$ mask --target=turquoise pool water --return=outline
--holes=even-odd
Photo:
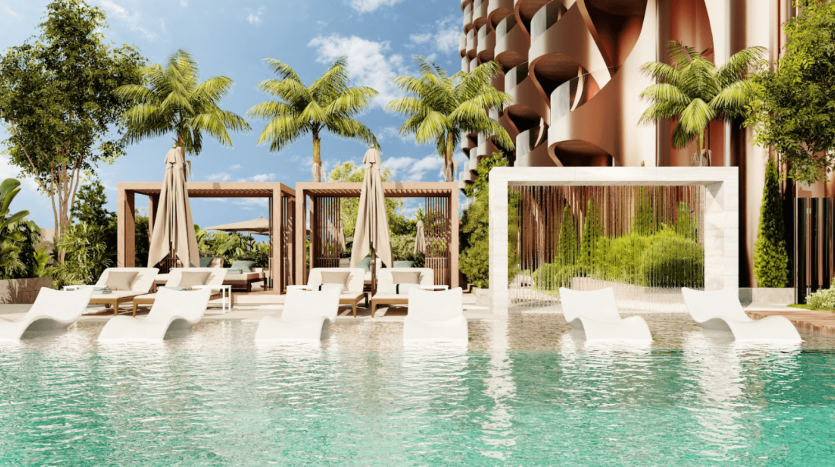
[[[101,324],[82,324],[65,334],[28,339],[16,345],[0,345],[0,465],[334,465],[347,466],[388,465],[831,465],[835,463],[835,358],[833,339],[805,332],[803,349],[740,348],[721,336],[707,336],[681,315],[660,315],[647,318],[657,339],[652,349],[588,348],[554,315],[519,315],[504,321],[471,323],[472,343],[466,353],[446,348],[404,349],[400,344],[402,324],[339,322],[322,348],[290,347],[255,347],[251,342],[257,323],[225,321],[201,324],[196,331],[157,345],[102,347],[94,343]]]

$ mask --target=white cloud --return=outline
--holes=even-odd
[[[131,13],[124,8],[110,0],[100,0],[100,3],[105,10],[123,22],[132,30],[140,33],[147,39],[152,40],[156,38],[156,33],[139,26],[140,14],[137,12]]]
[[[260,7],[255,11],[250,10],[252,9],[247,9],[248,13],[249,13],[247,19],[250,24],[259,25],[261,22],[261,17],[264,11],[264,7]]]
[[[233,204],[243,206],[243,209],[252,210],[256,207],[268,208],[268,198],[238,198],[233,201]]]
[[[320,36],[313,39],[308,45],[319,48],[317,61],[321,63],[330,63],[339,56],[346,55],[348,63],[348,71],[354,85],[368,86],[376,89],[380,94],[372,101],[372,105],[382,108],[394,98],[400,97],[404,94],[393,84],[392,80],[400,74],[406,74],[402,55],[394,54],[388,57],[384,54],[389,48],[389,42],[376,42],[363,39],[355,36],[345,38],[335,34],[326,37]]]
[[[422,34],[414,34],[410,35],[410,38],[414,43],[421,44],[425,43],[432,39],[433,36],[432,33],[426,33]]]
[[[231,175],[227,173],[214,173],[216,174],[211,174],[207,176],[207,180],[213,182],[223,182],[231,180]]]
[[[229,170],[237,170],[241,168],[242,167],[238,164],[236,164],[229,167]]]
[[[437,155],[430,155],[420,159],[405,157],[395,157],[384,160],[383,165],[391,170],[396,179],[400,181],[423,181],[427,174],[437,170],[440,178],[441,176],[441,170],[444,160]]]
[[[351,6],[353,9],[362,13],[371,12],[382,6],[392,6],[396,4],[401,2],[403,0],[351,0]]]
[[[437,21],[434,25],[428,28],[433,30],[423,33],[410,35],[411,47],[417,44],[430,44],[437,50],[444,53],[451,53],[457,49],[459,42],[460,30],[459,17],[452,15]],[[431,56],[427,57],[431,60],[435,60],[435,53]]]
[[[188,1],[186,0],[180,0],[179,5],[180,3],[180,6],[185,8],[186,7],[188,6]]]
[[[411,135],[403,135],[399,134],[399,129],[395,127],[386,127],[380,131],[376,133],[380,141],[386,141],[395,138],[399,139],[402,143],[407,143],[411,142],[417,145],[413,136]]]
[[[252,177],[249,180],[253,182],[266,182],[272,180],[276,177],[274,173],[270,173],[268,174],[259,174]]]
[[[21,15],[16,12],[6,5],[3,5],[3,9],[6,13],[15,18],[20,19]]]

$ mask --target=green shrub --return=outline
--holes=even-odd
[[[767,167],[757,238],[755,243],[754,274],[758,287],[769,288],[788,287],[788,257],[784,232],[784,225],[781,196],[776,165],[770,158]]]
[[[552,291],[556,292],[561,287],[570,287],[573,278],[578,276],[579,268],[573,265],[562,265],[551,263],[547,263],[542,265],[533,273],[532,277],[535,288],[540,291]]]
[[[107,231],[105,227],[80,222],[70,226],[58,240],[55,246],[57,250],[65,252],[64,262],[58,262],[53,266],[46,268],[46,274],[54,278],[53,288],[59,289],[64,285],[95,284],[104,269],[112,264],[109,257],[106,242]]]
[[[685,287],[699,288],[704,286],[704,249],[696,242],[665,230],[651,238],[649,245],[643,253],[640,262],[640,284],[646,286],[676,288]]]
[[[612,239],[601,239],[598,243],[597,257],[601,259],[597,263],[591,276],[597,279],[630,284],[640,284],[640,270],[639,265],[643,254],[649,245],[651,237],[640,235],[636,233],[632,233]]]
[[[809,307],[814,310],[830,310],[835,309],[835,279],[833,279],[830,289],[822,289],[806,297],[806,302]]]

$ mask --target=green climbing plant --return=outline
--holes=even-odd
[[[788,287],[788,257],[784,232],[784,222],[781,204],[781,196],[775,160],[770,159],[767,166],[757,238],[755,245],[754,272],[758,287],[771,288]]]

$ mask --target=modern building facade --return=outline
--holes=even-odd
[[[680,167],[693,165],[696,145],[679,150],[671,146],[672,126],[669,121],[643,126],[637,123],[648,104],[638,94],[653,82],[640,71],[641,64],[654,61],[668,61],[667,42],[674,39],[692,47],[720,66],[735,52],[751,46],[766,47],[770,61],[777,59],[786,40],[780,25],[797,13],[789,0],[460,0],[464,17],[459,49],[462,70],[466,72],[491,59],[500,62],[505,72],[494,80],[494,87],[510,94],[514,101],[502,112],[493,114],[516,142],[514,167],[598,167],[617,166]],[[714,122],[709,129],[710,166],[739,167],[740,287],[754,287],[753,260],[766,163],[770,152],[753,144],[751,131],[737,124]],[[484,135],[469,134],[462,138],[462,149],[468,160],[460,174],[462,188],[473,181],[478,160],[498,150]],[[833,183],[800,187],[788,182],[783,187],[786,199],[787,223],[792,224],[795,196],[832,197]]]

